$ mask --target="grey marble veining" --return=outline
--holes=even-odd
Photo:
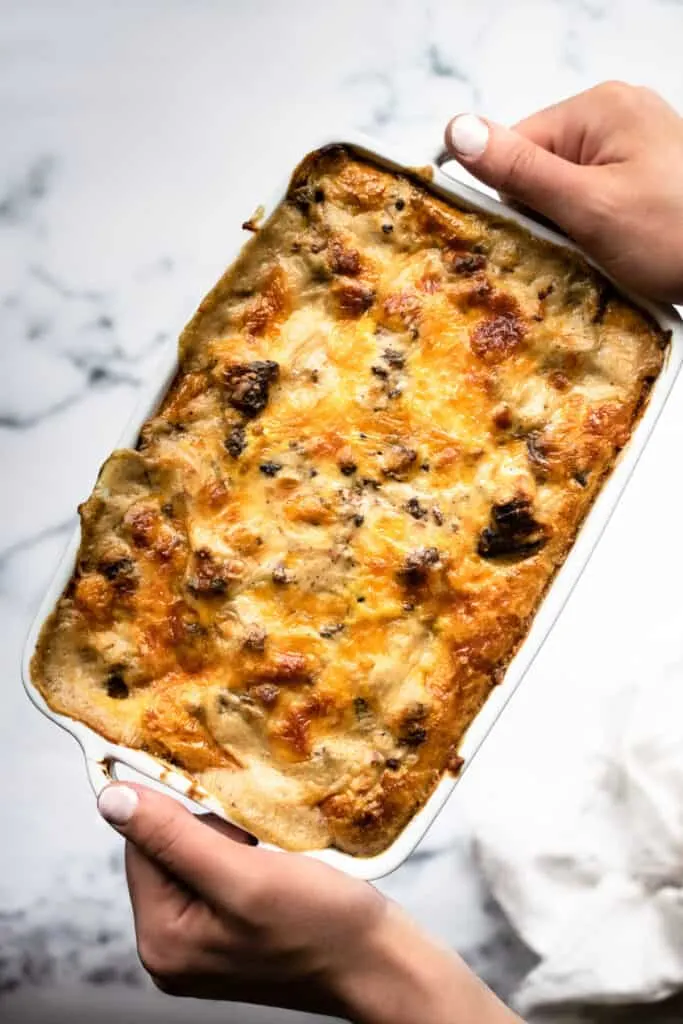
[[[410,0],[348,0],[342,5],[264,0],[251,3],[174,0],[164,3],[0,0],[0,115],[3,125],[3,154],[0,160],[0,468],[4,485],[0,513],[0,669],[0,800],[3,821],[0,866],[0,1016],[9,1021],[114,1020],[186,1020],[188,1010],[150,990],[136,962],[118,839],[98,821],[75,743],[37,715],[20,688],[18,665],[25,632],[103,457],[113,448],[139,392],[224,263],[225,240],[313,141],[349,126],[398,143],[420,163],[437,149],[446,119],[459,110],[475,108],[509,121],[604,77],[621,77],[650,83],[683,107],[679,52],[682,8],[678,0],[544,0],[414,3]],[[505,997],[534,962],[492,902],[477,869],[462,804],[456,800],[416,854],[381,887],[466,957]],[[200,1006],[191,1008],[197,1020],[292,1021],[295,1015]],[[635,1014],[618,1020],[655,1020]]]

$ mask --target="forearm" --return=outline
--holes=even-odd
[[[389,904],[385,918],[366,943],[360,943],[358,952],[338,980],[337,988],[346,1016],[356,1024],[454,1024],[520,1024],[520,1018],[505,1006],[474,974],[460,958],[428,939],[396,905]]]

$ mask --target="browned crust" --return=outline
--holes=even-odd
[[[82,542],[74,575],[43,631],[32,663],[33,680],[54,709],[83,720],[114,742],[144,748],[193,776],[255,834],[293,849],[332,845],[362,857],[384,850],[427,799],[445,771],[460,771],[459,741],[523,641],[541,601],[644,406],[669,341],[661,330],[577,257],[536,240],[516,226],[446,203],[417,175],[391,172],[332,145],[305,158],[293,174],[287,197],[201,304],[181,338],[179,370],[159,410],[141,430],[137,452],[112,456],[82,510]]]

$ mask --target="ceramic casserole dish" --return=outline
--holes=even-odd
[[[456,778],[445,773],[431,795],[387,849],[374,856],[360,857],[332,848],[305,853],[357,877],[372,880],[390,873],[412,853],[452,794],[490,730],[524,676],[562,610],[606,526],[648,440],[672,388],[683,359],[683,336],[680,319],[674,309],[625,293],[630,300],[649,314],[671,339],[660,374],[654,382],[646,406],[583,523],[567,557],[551,583],[524,640],[510,664],[501,683],[495,687],[469,727],[458,749],[465,766]],[[124,765],[186,797],[203,809],[229,820],[221,804],[181,770],[145,752],[112,743],[82,723],[52,711],[31,679],[30,663],[41,630],[74,570],[80,539],[78,527],[67,548],[28,635],[23,658],[23,681],[30,699],[50,719],[73,735],[82,749],[90,782],[96,795],[114,778],[116,765]],[[439,157],[426,167],[361,136],[352,135],[320,141],[314,149],[339,144],[387,169],[400,172],[420,165],[420,175],[435,193],[463,207],[515,223],[540,240],[577,252],[572,242],[525,215],[449,176],[439,165]],[[176,354],[146,391],[120,440],[120,447],[135,447],[142,424],[159,406],[178,369]],[[264,209],[267,217],[286,196],[289,183],[285,180]],[[243,245],[244,236],[237,233],[226,263],[235,258]]]

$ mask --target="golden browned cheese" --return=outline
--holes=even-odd
[[[43,632],[33,664],[33,678],[51,706],[126,746],[144,749],[187,771],[222,802],[229,816],[263,839],[297,850],[334,846],[360,856],[386,849],[447,771],[458,771],[460,738],[511,659],[618,451],[625,444],[663,360],[667,340],[660,330],[579,258],[535,239],[510,223],[451,206],[417,179],[384,170],[337,146],[307,157],[294,175],[288,195],[203,303],[180,339],[180,371],[157,413],[144,424],[136,450],[113,453],[82,511],[82,541],[75,572]]]

